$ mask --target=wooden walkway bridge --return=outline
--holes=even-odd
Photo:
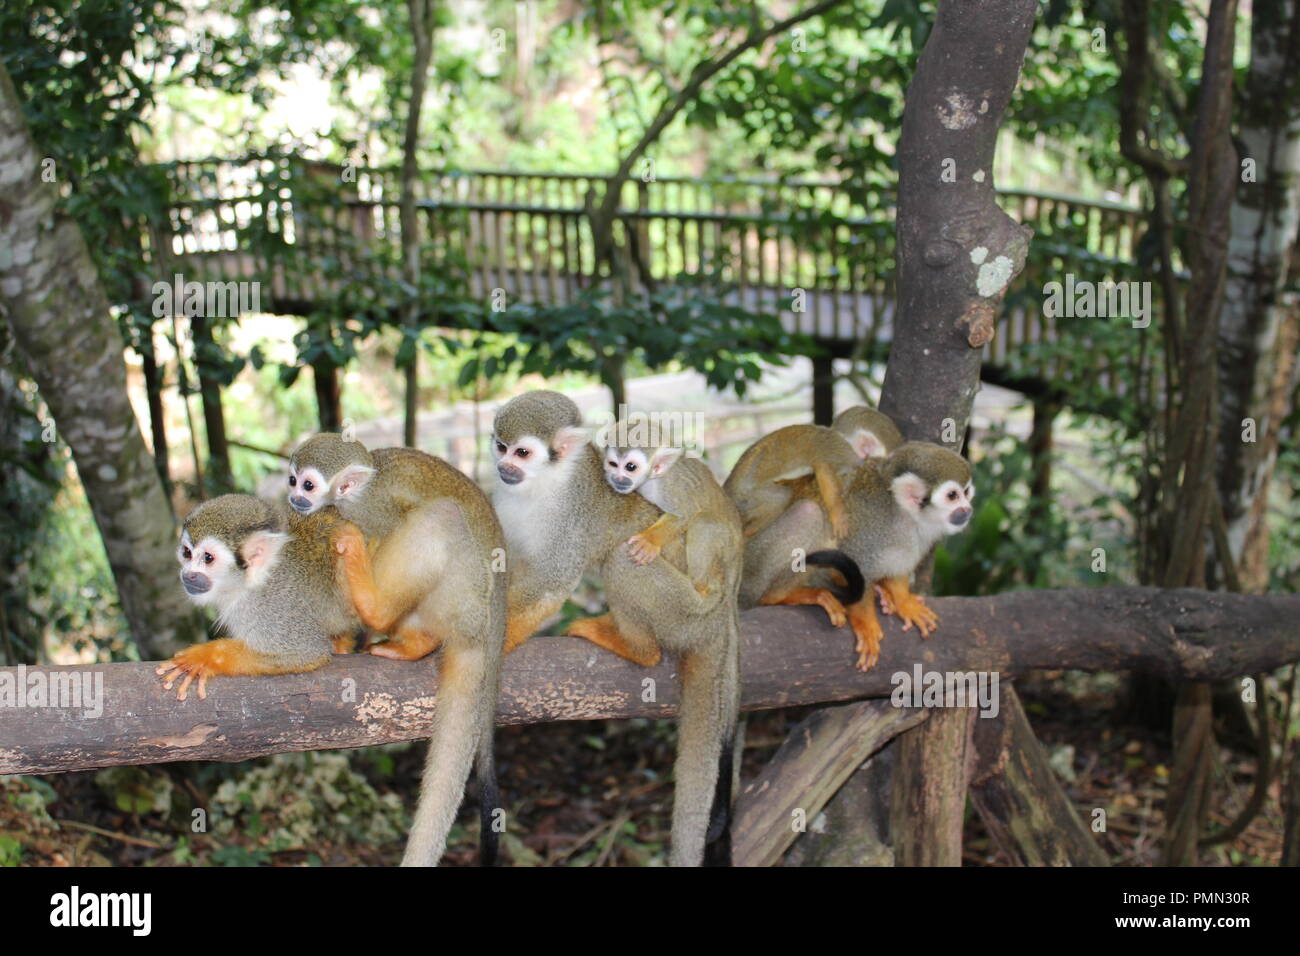
[[[893,196],[880,191],[855,193],[833,184],[803,181],[661,179],[625,182],[614,229],[636,284],[642,288],[707,277],[729,302],[780,315],[786,329],[807,334],[843,356],[864,339],[879,347],[889,342],[893,307],[894,247]],[[173,194],[169,222],[152,236],[168,275],[179,271],[187,281],[258,281],[263,311],[305,315],[326,307],[344,284],[400,277],[399,179],[396,170],[337,166],[282,156],[167,164]],[[456,275],[473,298],[564,304],[605,279],[596,275],[587,208],[589,194],[599,201],[609,179],[593,175],[479,170],[423,175],[417,186],[424,269]],[[1092,333],[1084,319],[1051,319],[1041,310],[1043,282],[1076,278],[1130,280],[1143,217],[1137,208],[1043,193],[1003,192],[1000,201],[1011,215],[1036,230],[1028,264],[1011,289],[996,335],[985,349],[985,379],[1014,387],[1052,376],[1059,346],[1085,349]],[[789,309],[795,290],[802,290],[803,312]],[[1103,365],[1094,373],[1106,382],[1114,368]],[[1132,336],[1131,361],[1138,361],[1138,336]]]

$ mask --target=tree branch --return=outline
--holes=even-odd
[[[989,671],[1009,678],[1030,669],[1143,670],[1185,680],[1213,680],[1270,670],[1300,658],[1300,595],[1239,595],[1201,591],[1119,587],[1007,593],[993,597],[932,599],[943,620],[937,635],[924,641],[887,618],[880,665],[865,675],[852,667],[852,634],[829,626],[817,609],[764,608],[742,614],[744,707],[753,710],[891,695],[893,675],[921,665],[928,671]],[[206,700],[179,701],[163,689],[150,663],[124,663],[82,667],[0,668],[0,773],[37,773],[184,760],[240,760],[280,752],[365,746],[428,737],[436,689],[435,662],[403,663],[358,655],[338,658],[318,672],[278,677],[216,678]],[[498,722],[510,725],[584,719],[673,716],[677,703],[676,664],[642,669],[575,638],[535,638],[506,659]],[[71,707],[34,706],[54,677],[100,683],[102,693]]]

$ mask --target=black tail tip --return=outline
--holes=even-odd
[[[806,563],[811,566],[823,566],[839,572],[844,578],[846,583],[844,588],[831,588],[832,592],[845,605],[854,604],[861,600],[866,591],[866,582],[855,561],[842,551],[830,549],[813,552],[807,555]]]

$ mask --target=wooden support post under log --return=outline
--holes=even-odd
[[[995,844],[1016,864],[1034,866],[1104,866],[1110,863],[1074,810],[1031,727],[1014,688],[1004,686],[997,717],[975,720],[972,742],[974,756],[969,788],[972,803],[988,828]]]
[[[869,701],[817,710],[794,729],[762,772],[741,791],[736,804],[733,828],[734,866],[773,866],[851,775],[868,758],[898,734],[926,720],[927,712],[919,708],[899,708],[886,701]]]
[[[942,624],[927,641],[886,617],[880,664],[865,675],[853,668],[852,634],[830,626],[816,608],[762,608],[742,614],[743,707],[751,710],[889,696],[900,671],[998,672],[1004,680],[1029,669],[1144,670],[1184,680],[1213,680],[1270,670],[1300,658],[1300,595],[1236,595],[1195,589],[1120,588],[1016,591],[991,597],[931,599]],[[124,663],[74,667],[0,668],[0,773],[42,773],[183,760],[243,760],[272,753],[365,746],[428,737],[436,692],[435,660],[406,663],[360,655],[341,657],[317,672],[274,677],[214,678],[206,700],[177,701],[162,687],[151,663]],[[503,724],[628,717],[671,717],[678,703],[674,661],[645,670],[575,638],[535,638],[506,658],[498,720]],[[48,706],[58,687],[92,694],[77,707]],[[656,681],[655,700],[643,700],[645,678]]]

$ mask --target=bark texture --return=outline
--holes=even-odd
[[[176,584],[176,527],[157,469],[142,436],[127,394],[122,340],[79,229],[58,207],[57,185],[41,181],[41,156],[32,140],[9,73],[0,66],[0,305],[62,437],[70,448],[104,543],[124,613],[144,656],[167,655],[203,633],[203,623]]]
[[[897,423],[905,439],[942,441],[955,450],[961,449],[979,379],[982,349],[991,338],[1008,285],[1023,268],[1032,231],[1009,217],[997,204],[992,172],[998,130],[1018,78],[1038,6],[1035,0],[943,0],[907,94],[898,154],[899,198],[897,215],[898,311],[880,408]],[[894,780],[893,840],[898,863],[961,863],[961,823],[965,802],[968,714],[944,710],[902,739]]]
[[[853,668],[852,632],[830,627],[819,608],[762,608],[742,614],[743,708],[753,710],[891,696],[896,674],[921,666],[928,671],[998,671],[1004,681],[1029,669],[1144,670],[1182,679],[1211,680],[1270,670],[1300,658],[1300,595],[1245,596],[1183,589],[1111,588],[1011,592],[994,597],[932,599],[944,624],[926,641],[886,617],[880,664],[865,675]],[[84,668],[0,668],[0,774],[49,772],[178,760],[239,760],[279,752],[363,746],[428,737],[436,697],[436,661],[395,662],[364,655],[338,658],[318,672],[278,677],[215,678],[206,699],[178,702],[163,689],[151,663],[123,663]],[[533,638],[505,660],[499,724],[633,717],[671,718],[677,707],[676,663],[671,660],[646,670],[572,637]],[[34,706],[32,695],[58,677],[94,678],[101,673],[100,714],[84,699],[78,707]],[[648,700],[646,680],[653,680],[654,700]]]

